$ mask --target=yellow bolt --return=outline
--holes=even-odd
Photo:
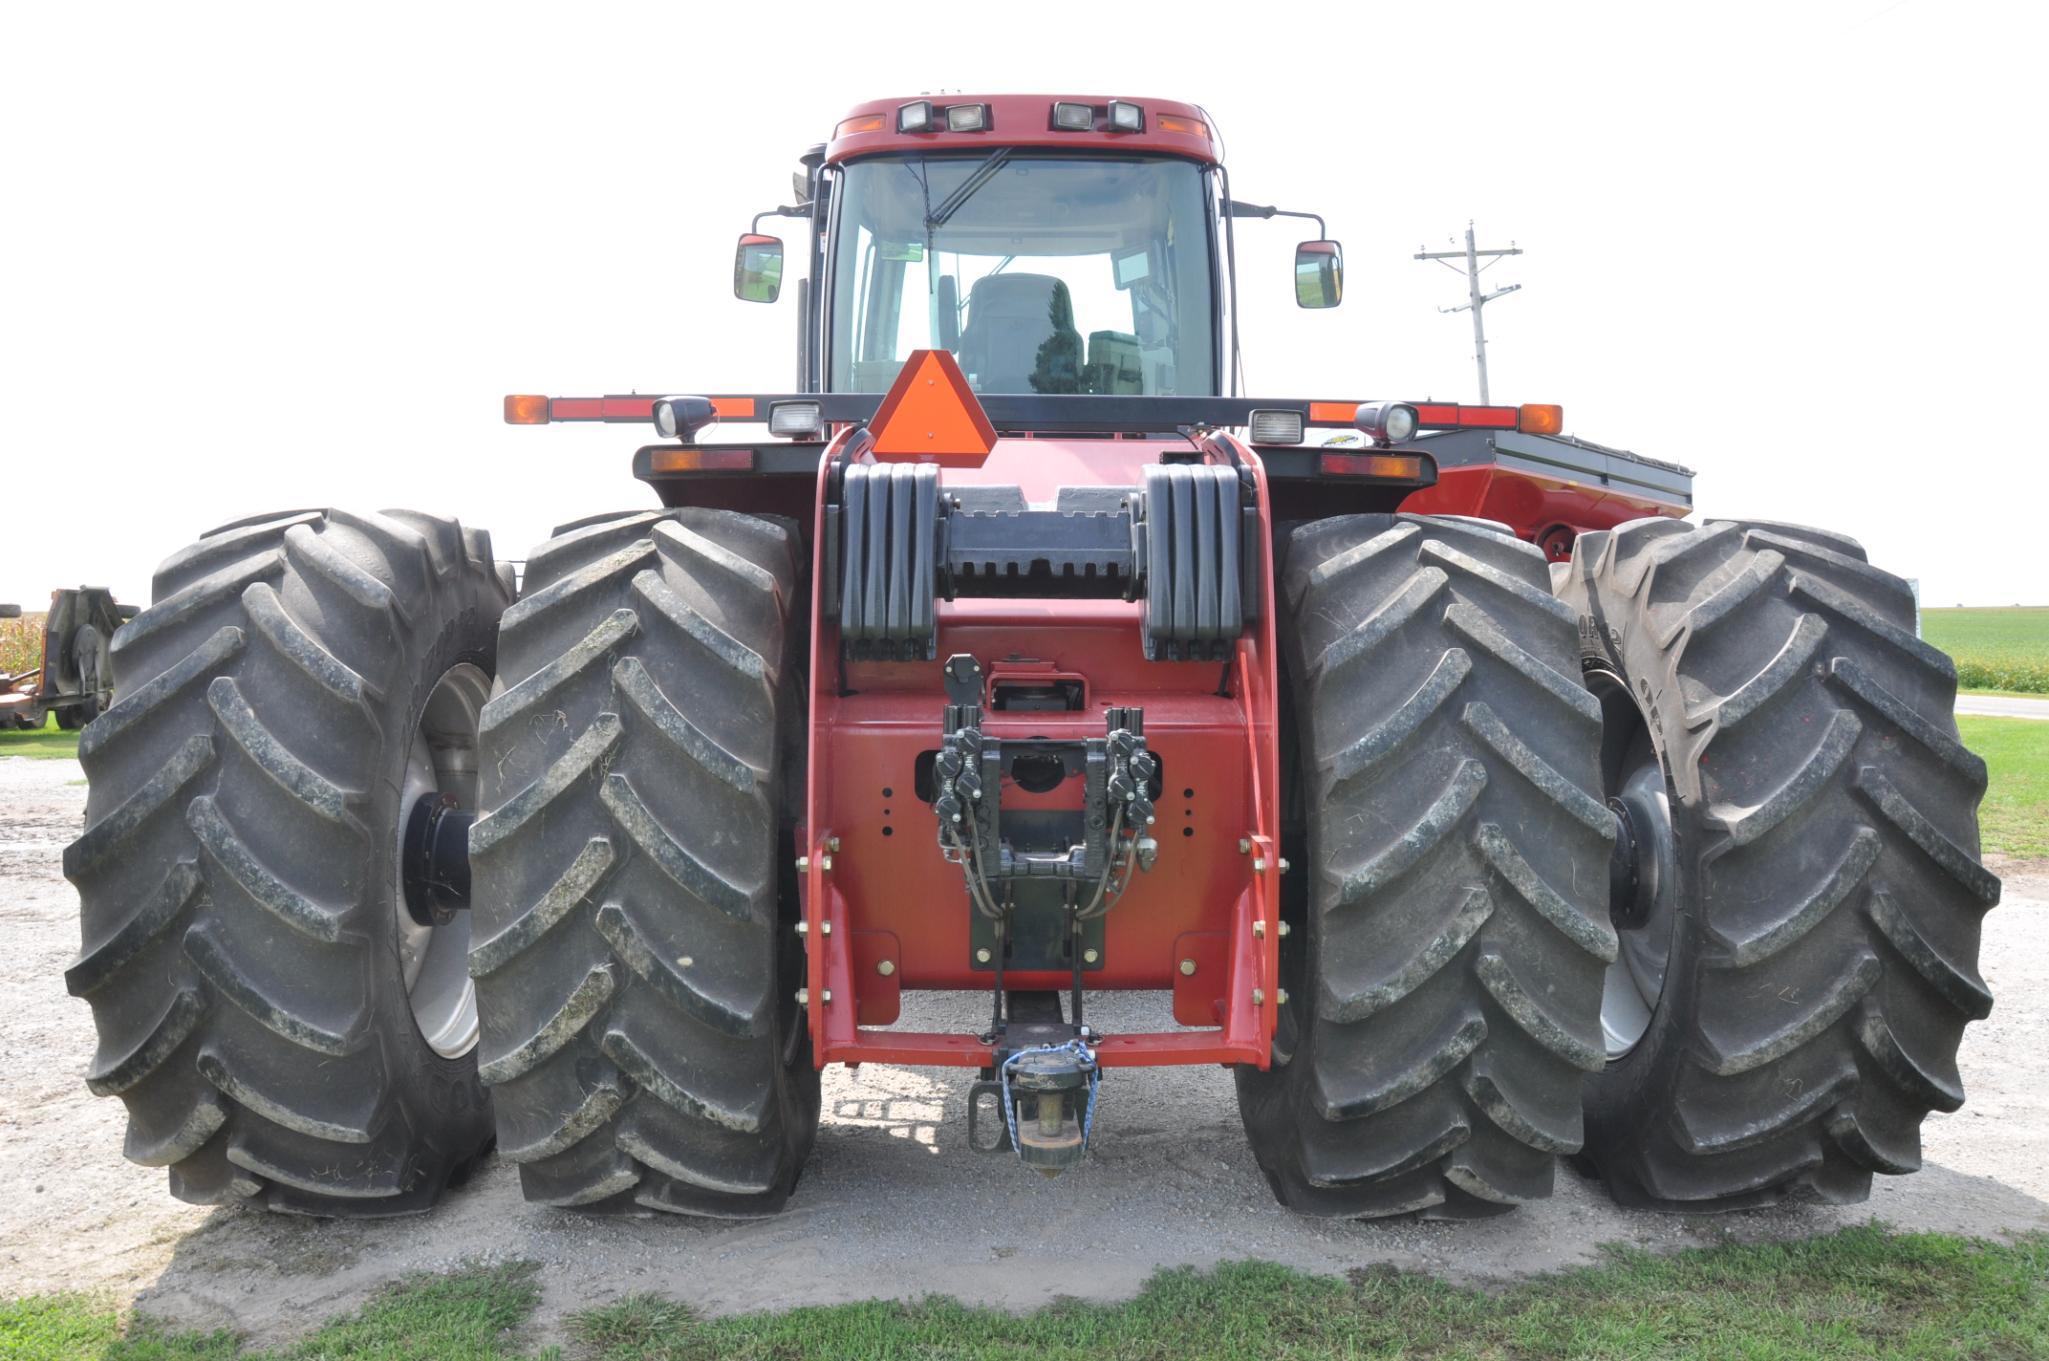
[[[988,964],[992,958],[991,950],[985,948],[979,948],[976,952],[976,959],[978,963]]]
[[[1251,996],[1253,1005],[1260,1006],[1264,1004],[1265,996],[1263,989],[1259,988],[1253,988]]]
[[[892,976],[896,967],[892,960],[884,959],[877,964],[877,972],[884,977]]]
[[[1282,921],[1278,928],[1279,936],[1284,938],[1291,934],[1291,927],[1286,921]]]
[[[841,849],[841,839],[836,835],[828,839],[827,847],[830,851],[837,852]]]
[[[1099,958],[1099,952],[1092,948],[1085,950],[1083,957],[1085,963],[1092,964],[1096,963]]]
[[[796,1001],[801,1006],[808,1006],[809,996],[807,988],[799,988],[795,994]]]
[[[1277,1005],[1286,1006],[1289,1001],[1289,993],[1284,989],[1279,989],[1276,996]]]
[[[1256,919],[1252,925],[1252,932],[1256,939],[1263,939],[1266,933],[1265,928],[1265,921]]]
[[[1197,962],[1191,958],[1184,958],[1179,965],[1180,973],[1184,976],[1193,976],[1197,971]]]
[[[1264,858],[1255,858],[1253,861],[1253,869],[1255,873],[1264,873],[1267,867],[1267,863]],[[827,868],[830,867],[828,861]]]

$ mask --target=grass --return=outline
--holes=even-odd
[[[1667,1255],[1611,1248],[1600,1264],[1485,1291],[1384,1268],[1325,1279],[1258,1262],[1160,1273],[1134,1301],[1108,1305],[1063,1302],[1021,1317],[933,1298],[915,1303],[872,1302],[707,1320],[660,1296],[639,1296],[571,1316],[572,1355],[596,1361],[799,1361],[809,1358],[1030,1358],[1034,1361],[1201,1361],[1283,1356],[1305,1360],[1384,1356],[1451,1361],[1561,1361],[1565,1358],[1896,1358],[2031,1357],[2049,1354],[2049,1235],[2032,1235],[2007,1244],[1864,1227],[1799,1242],[1719,1246]],[[0,1305],[0,1354],[29,1361],[56,1358],[318,1361],[512,1361],[560,1354],[530,1351],[523,1331],[540,1298],[533,1264],[476,1267],[391,1290],[279,1353],[246,1352],[226,1333],[175,1333],[141,1319],[122,1326],[113,1310],[82,1296],[46,1297]]]
[[[2028,694],[2049,694],[2049,607],[2017,607],[1922,609],[1922,627],[1924,639],[1950,653],[1956,661],[1959,683],[1965,689]]]
[[[2026,858],[2049,856],[2049,721],[1959,715],[1957,721],[1964,743],[1988,763],[1989,783],[1980,811],[1981,841],[1986,850]]]
[[[60,730],[53,715],[46,716],[42,729],[23,730],[10,727],[0,728],[0,757],[15,756],[49,759],[75,758],[80,732]]]

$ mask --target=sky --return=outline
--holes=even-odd
[[[2044,6],[1829,0],[1812,4],[1031,7],[558,6],[11,6],[0,31],[0,596],[33,607],[54,587],[90,582],[143,602],[154,564],[210,526],[274,508],[404,506],[462,516],[519,559],[559,521],[653,503],[627,466],[645,432],[626,426],[505,427],[502,394],[783,390],[794,382],[794,289],[774,308],[731,298],[731,245],[756,212],[788,201],[795,159],[857,101],[941,91],[1034,91],[1181,99],[1205,105],[1222,132],[1238,198],[1323,213],[1346,252],[1346,303],[1323,313],[1292,305],[1293,223],[1240,222],[1238,240],[1245,372],[1253,395],[1478,399],[1457,276],[1411,257],[1478,225],[1483,244],[1523,247],[1486,277],[1522,288],[1486,309],[1494,400],[1562,402],[1571,432],[1695,467],[1699,512],[1804,522],[1849,533],[1936,604],[2049,604],[2044,441],[2029,413],[2042,394],[2044,286],[2033,262],[2042,204]]]

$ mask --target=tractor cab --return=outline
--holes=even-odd
[[[858,393],[886,392],[915,351],[950,351],[976,394],[1215,396],[1226,394],[1233,370],[1233,218],[1297,214],[1233,202],[1209,122],[1199,108],[1164,102],[1009,96],[958,102],[920,100],[863,105],[838,124],[832,142],[808,155],[797,185],[804,202],[771,212],[809,222],[811,271],[803,286],[800,371],[806,390]],[[783,242],[756,230],[741,237],[734,290],[744,300],[770,302],[780,296]],[[1343,290],[1338,243],[1315,239],[1299,247],[1297,299],[1305,308],[1336,305]]]

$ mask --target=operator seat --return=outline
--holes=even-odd
[[[959,362],[979,391],[997,393],[1079,393],[1084,341],[1075,326],[1070,293],[1063,279],[1039,274],[993,274],[977,280],[970,289],[967,321],[960,334]]]

